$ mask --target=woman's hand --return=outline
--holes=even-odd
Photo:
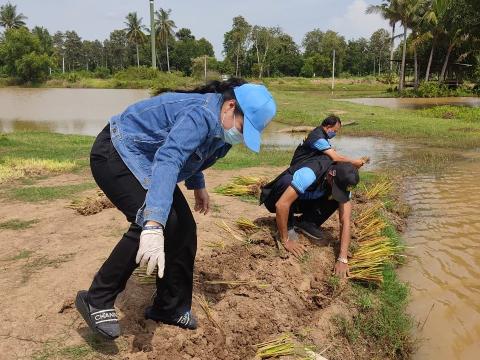
[[[209,195],[206,189],[204,188],[202,189],[195,189],[194,192],[195,203],[194,210],[201,213],[206,215],[209,211]]]

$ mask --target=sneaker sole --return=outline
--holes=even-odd
[[[303,229],[299,227],[295,226],[295,230],[296,230],[309,237],[315,240],[320,240],[323,238],[314,235]]]
[[[75,306],[78,312],[80,313],[87,324],[92,331],[97,334],[108,340],[113,340],[118,337],[113,337],[101,331],[100,329],[96,328],[90,317],[90,311],[88,303],[86,299],[87,291],[78,291],[75,302]]]

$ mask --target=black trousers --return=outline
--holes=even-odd
[[[289,216],[289,221],[293,220],[294,214],[301,214],[301,220],[302,220],[314,223],[319,226],[323,224],[338,208],[338,202],[334,200],[329,200],[326,196],[318,199],[312,200],[303,200],[297,199],[292,205]]]
[[[306,200],[298,199],[291,205],[288,222],[288,227],[291,228],[294,226],[294,214],[301,214],[301,220],[303,220],[314,223],[319,226],[323,224],[338,208],[338,201],[328,199],[328,197],[322,197],[322,198],[311,200]],[[270,212],[275,213],[276,203],[281,195],[275,196],[271,196],[266,199],[264,203],[266,207]]]
[[[142,228],[135,223],[136,212],[143,205],[146,195],[146,191],[126,166],[111,142],[109,125],[99,134],[91,150],[90,163],[93,176],[97,184],[111,201],[126,217],[131,224],[128,230],[120,240],[95,276],[88,292],[90,304],[100,309],[112,307],[118,294],[123,291],[129,278],[137,265],[135,260]],[[153,305],[162,315],[179,315],[191,309],[193,278],[193,271],[197,245],[196,224],[188,204],[178,186],[174,190],[172,207],[165,228],[165,268],[164,277],[156,280],[157,292]]]

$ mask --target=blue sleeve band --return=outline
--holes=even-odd
[[[296,171],[295,171],[291,185],[295,190],[301,194],[302,194],[313,184],[316,179],[316,178],[315,174],[313,170],[307,167],[303,167]]]
[[[314,148],[320,151],[324,151],[329,149],[332,147],[327,139],[318,139],[313,145]]]

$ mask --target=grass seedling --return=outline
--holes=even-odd
[[[193,295],[194,298],[200,306],[205,313],[209,321],[217,328],[221,331],[223,332],[223,330],[215,319],[213,318],[211,309],[208,301],[205,297],[204,295]]]
[[[216,223],[217,226],[226,232],[230,235],[235,239],[243,243],[245,242],[245,239],[244,239],[230,228],[223,219],[220,223]]]

